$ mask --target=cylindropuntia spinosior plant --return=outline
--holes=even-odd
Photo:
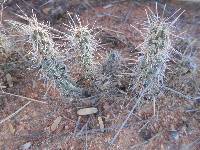
[[[107,57],[103,65],[103,77],[104,75],[109,82],[110,82],[109,87],[110,90],[114,90],[118,87],[116,86],[120,86],[120,79],[119,75],[121,75],[120,72],[121,74],[122,64],[122,58],[121,54],[117,51],[111,51],[107,56]]]
[[[161,85],[162,86],[163,86],[165,75],[166,70],[168,61],[172,59],[172,54],[173,52],[178,53],[172,46],[172,42],[174,34],[174,30],[175,26],[174,25],[177,20],[184,11],[179,14],[173,21],[170,21],[171,17],[173,16],[177,13],[178,13],[180,9],[173,14],[172,16],[168,18],[164,18],[163,16],[164,14],[165,8],[164,8],[162,16],[158,15],[157,7],[157,3],[156,6],[156,14],[151,11],[151,9],[149,9],[150,13],[149,15],[145,9],[148,21],[144,23],[144,25],[145,32],[140,31],[136,28],[141,34],[144,38],[144,42],[139,46],[142,49],[143,55],[139,60],[139,62],[137,70],[138,74],[138,78],[135,84],[137,88],[138,86],[142,91],[145,87],[149,87],[146,93],[153,95],[155,95],[155,93],[159,93]]]
[[[61,61],[52,57],[47,57],[49,58],[44,58],[41,63],[41,69],[40,71],[44,77],[44,79],[46,79],[52,82],[55,86],[56,87],[60,90],[62,95],[67,96],[71,95],[76,96],[81,94],[81,89],[76,86],[74,82],[70,79],[66,65]]]
[[[36,17],[34,14],[32,18],[27,18],[28,24],[27,26],[23,24],[22,29],[22,34],[28,37],[27,42],[31,44],[32,48],[29,53],[30,53],[30,56],[38,67],[40,68],[41,76],[42,77],[49,82],[53,83],[60,91],[62,95],[76,94],[74,93],[80,94],[81,90],[70,80],[66,65],[65,65],[63,60],[59,53],[57,48],[54,43],[52,35],[49,31],[48,26],[44,24],[38,22]],[[51,84],[47,83],[49,84],[47,85],[53,85]]]
[[[72,49],[77,52],[81,59],[81,65],[84,71],[85,76],[86,78],[90,78],[95,75],[94,74],[95,70],[94,53],[97,49],[98,45],[98,42],[95,37],[94,30],[93,28],[89,28],[89,25],[82,25],[80,18],[77,15],[75,21],[69,13],[69,16],[71,20],[70,25],[68,31],[69,31],[69,35],[67,38],[70,44],[69,44],[71,48]],[[75,23],[76,20],[79,23]]]
[[[121,58],[121,56],[119,52],[117,51],[113,51],[108,54],[104,64],[103,65],[103,74],[107,76],[112,76],[117,75],[119,70],[120,70]]]
[[[31,54],[32,58],[33,58],[39,63],[45,58],[51,56],[56,56],[57,51],[56,51],[54,47],[55,47],[54,42],[52,38],[52,36],[47,27],[45,27],[43,23],[39,23],[35,15],[33,15],[33,17],[28,19],[28,25],[23,28],[23,30],[24,34],[28,36],[28,41],[32,46]]]
[[[159,92],[164,83],[166,69],[168,65],[169,60],[173,59],[172,53],[178,53],[173,47],[173,36],[175,36],[174,32],[175,24],[177,20],[183,12],[180,13],[175,19],[171,21],[172,17],[180,11],[180,9],[171,16],[167,18],[164,18],[165,7],[162,16],[158,16],[157,5],[156,6],[156,13],[154,13],[149,9],[150,14],[146,11],[147,16],[147,20],[144,24],[144,32],[139,30],[139,31],[144,38],[144,42],[139,46],[142,50],[143,54],[139,59],[136,71],[137,76],[134,85],[139,91],[140,94],[147,86],[148,88],[146,94],[154,95]],[[21,27],[23,34],[27,36],[27,41],[33,46],[30,52],[31,56],[38,66],[40,66],[40,71],[45,74],[41,74],[48,79],[53,81],[64,93],[68,93],[65,91],[76,91],[74,92],[81,91],[77,86],[70,78],[64,60],[60,59],[58,49],[55,45],[53,38],[53,35],[50,31],[48,26],[38,22],[35,15],[31,18],[27,17],[28,25],[23,24]],[[84,71],[84,76],[86,79],[96,77],[95,72],[95,53],[99,45],[96,39],[96,34],[93,27],[89,29],[89,25],[82,25],[79,17],[75,15],[75,21],[70,14],[69,16],[71,20],[67,26],[69,28],[64,35],[67,39],[69,47],[67,53],[71,50],[77,53],[80,60],[81,67]],[[120,68],[121,58],[118,52],[111,52],[107,58],[105,63],[103,67],[103,75],[110,82],[116,82],[117,75]]]
[[[0,53],[6,56],[11,53],[14,52],[15,47],[15,43],[10,36],[10,35],[7,34],[5,29],[2,24],[1,26],[0,24]]]
[[[112,51],[108,53],[105,59],[100,68],[98,75],[96,77],[95,83],[96,87],[100,90],[107,91],[112,91],[116,90],[118,83],[120,82],[119,79],[118,75],[120,74],[121,64],[121,56],[119,52],[117,51]]]

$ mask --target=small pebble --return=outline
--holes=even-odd
[[[170,132],[169,130],[170,138],[175,141],[179,140],[179,135],[178,131],[174,130],[171,130]]]
[[[98,112],[98,109],[94,107],[89,107],[91,108],[84,108],[77,111],[77,114],[81,116],[83,115],[87,115],[94,114]]]

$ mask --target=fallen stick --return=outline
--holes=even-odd
[[[30,101],[27,103],[19,109],[4,119],[0,121],[0,125],[1,124],[10,119],[16,115],[21,111],[32,102]]]
[[[19,95],[14,94],[2,91],[2,94],[4,94],[17,97],[28,100],[35,102],[44,103],[42,104],[47,104],[47,102],[40,101],[35,99],[26,97]]]

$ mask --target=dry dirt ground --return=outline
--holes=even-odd
[[[131,117],[113,144],[109,144],[115,134],[131,109],[133,102],[116,96],[108,100],[102,96],[99,103],[94,105],[99,109],[99,113],[94,115],[89,116],[79,117],[76,112],[81,107],[91,106],[91,104],[86,102],[75,102],[67,103],[60,98],[57,92],[51,88],[45,99],[44,96],[46,89],[45,85],[41,82],[37,80],[36,73],[31,70],[24,70],[19,67],[15,67],[7,72],[1,72],[1,78],[3,78],[3,83],[6,87],[4,91],[47,102],[47,104],[32,102],[19,113],[10,119],[0,124],[0,149],[4,150],[25,149],[56,149],[77,150],[81,149],[96,150],[112,149],[115,150],[127,150],[131,149],[146,150],[196,150],[200,149],[200,104],[199,100],[194,102],[189,101],[169,92],[164,93],[156,103],[156,115],[154,115],[152,103],[145,104],[133,113]],[[105,48],[101,51],[109,51],[109,49],[116,49],[120,51],[124,57],[134,57],[137,51],[136,46],[143,41],[139,34],[129,25],[132,24],[139,28],[141,23],[147,18],[144,9],[148,6],[155,11],[155,2],[125,1],[71,1],[61,9],[65,10],[58,15],[50,15],[48,11],[52,6],[45,8],[39,9],[40,2],[35,0],[27,1],[13,1],[5,8],[3,14],[5,20],[11,18],[18,19],[14,14],[20,12],[16,4],[29,15],[32,8],[41,20],[46,19],[51,20],[54,27],[62,30],[62,22],[66,23],[67,17],[66,11],[79,13],[82,20],[103,27],[101,34],[102,44]],[[200,3],[177,3],[173,1],[167,3],[166,15],[170,15],[176,10],[181,7],[186,10],[178,23],[181,29],[184,30],[198,40],[200,40]],[[29,101],[19,97],[2,94],[0,96],[0,120],[2,120],[17,110]],[[12,77],[13,83],[13,87],[9,87],[8,83],[5,76],[8,72]],[[98,118],[102,118],[105,130],[101,132]],[[164,2],[157,5],[161,13]],[[199,50],[200,46],[197,41],[195,47]],[[188,90],[186,86],[185,92],[192,93],[191,89]],[[10,61],[1,59],[1,62]]]

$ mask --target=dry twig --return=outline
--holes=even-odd
[[[21,111],[33,101],[30,101],[27,103],[19,109],[4,119],[0,121],[0,125],[1,124],[10,119],[16,115]]]
[[[19,95],[14,94],[2,91],[2,94],[13,96],[21,98],[27,100],[34,102],[43,103],[43,104],[47,104],[47,102],[41,101],[31,98],[26,97]]]

